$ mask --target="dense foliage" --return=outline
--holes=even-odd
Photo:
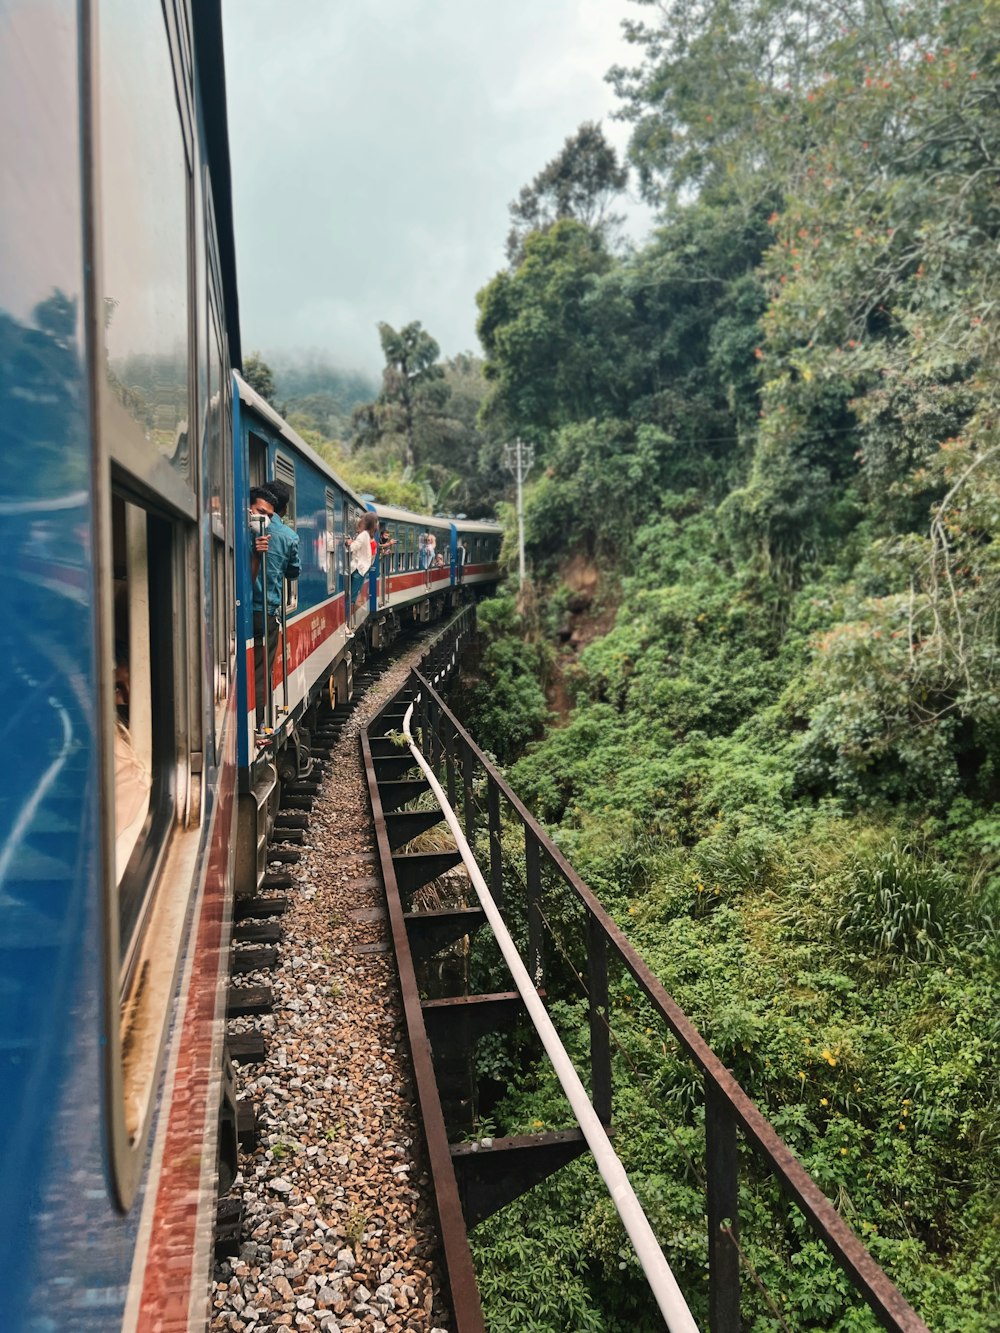
[[[638,64],[615,74],[642,189],[660,208],[660,227],[645,247],[618,256],[584,219],[565,217],[521,238],[515,262],[479,293],[488,384],[483,420],[535,442],[542,473],[527,496],[527,535],[542,603],[567,604],[560,580],[569,556],[595,561],[621,591],[612,631],[553,660],[574,707],[512,766],[511,777],[665,982],[933,1329],[995,1328],[1000,1262],[1000,1102],[996,1087],[1000,821],[995,812],[1000,711],[1000,467],[997,291],[1000,287],[1000,4],[712,0],[698,6],[635,0],[650,21],[630,27]],[[621,1330],[656,1326],[632,1258],[591,1168],[581,1161],[479,1229],[476,1249],[492,1329]],[[627,982],[617,978],[614,996],[618,1140],[697,1314],[704,1317],[701,1095],[695,1078]],[[874,1329],[836,1268],[749,1158],[742,1179],[746,1328]],[[483,687],[471,702],[473,724],[505,756],[539,727],[536,631],[505,605],[489,615]],[[493,1115],[496,1133],[568,1124],[568,1112],[543,1062],[517,1044],[483,1053],[512,1083]],[[586,1058],[586,1014],[575,980],[581,949],[568,906],[553,901],[550,990],[566,1040]],[[527,1258],[532,1281],[511,1277]]]

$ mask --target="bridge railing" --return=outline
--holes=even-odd
[[[838,1262],[852,1286],[884,1328],[902,1333],[929,1333],[926,1326],[654,974],[547,833],[449,709],[437,688],[454,670],[473,626],[464,624],[458,636],[450,634],[431,649],[411,676],[409,693],[415,704],[413,729],[452,806],[460,812],[468,843],[482,848],[484,877],[501,912],[517,914],[524,926],[528,971],[540,987],[545,981],[545,938],[555,885],[562,885],[582,911],[586,974],[579,977],[587,994],[590,1036],[590,1082],[593,1108],[606,1125],[612,1117],[611,1045],[614,1037],[610,1020],[609,977],[612,967],[627,971],[698,1072],[704,1087],[705,1183],[709,1265],[709,1326],[713,1333],[740,1333],[741,1269],[746,1260],[740,1242],[739,1201],[739,1140],[741,1136],[807,1219],[815,1235]],[[504,900],[512,882],[523,896],[519,904]]]

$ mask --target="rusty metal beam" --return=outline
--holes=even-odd
[[[397,754],[397,755],[373,758],[374,772],[376,779],[380,782],[387,782],[400,779],[413,770],[416,766],[410,754]]]
[[[466,1222],[470,1230],[586,1151],[587,1145],[580,1130],[565,1130],[451,1145],[451,1156]]]
[[[486,920],[485,915],[480,908],[463,908],[405,913],[405,921],[410,947],[415,960],[421,963],[463,937],[474,934]]]
[[[393,862],[379,796],[376,767],[366,735],[362,734],[361,745],[378,851],[384,878],[390,929],[397,966],[420,1117],[426,1143],[445,1268],[450,1293],[455,1333],[486,1333],[476,1278],[449,1148],[441,1106],[436,1087],[431,1047],[424,1027],[419,994]]]
[[[421,834],[443,822],[443,814],[438,807],[428,810],[386,813],[385,817],[391,848],[395,852]]]
[[[389,813],[397,810],[402,806],[410,802],[429,790],[429,785],[424,778],[418,779],[405,779],[397,781],[379,782],[379,789],[381,805],[384,812]]]
[[[461,863],[461,853],[456,849],[448,851],[392,855],[392,861],[397,883],[401,894],[406,898],[418,889],[431,882]]]
[[[457,1040],[464,1047],[481,1036],[510,1026],[525,1014],[524,1003],[517,991],[461,996],[423,1001],[421,1005],[426,1029],[436,1051],[454,1046]]]

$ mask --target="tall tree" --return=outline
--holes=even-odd
[[[476,330],[487,356],[484,374],[493,387],[483,411],[484,420],[506,430],[536,439],[565,423],[604,413],[610,396],[626,391],[618,379],[611,327],[614,312],[599,300],[599,279],[613,264],[600,235],[578,221],[566,219],[526,237],[524,259],[514,271],[501,271],[477,295],[480,314]]]
[[[379,324],[379,333],[386,364],[383,374],[383,386],[378,403],[390,411],[383,415],[383,429],[391,422],[397,425],[404,442],[406,466],[413,467],[416,460],[415,441],[417,405],[421,396],[429,406],[442,395],[434,392],[435,382],[443,379],[444,371],[438,363],[439,345],[417,320],[397,330],[384,321]]]
[[[628,169],[619,163],[615,150],[607,141],[599,123],[583,122],[575,133],[567,138],[562,149],[520,193],[509,209],[512,223],[507,242],[507,256],[514,266],[523,258],[525,238],[532,232],[546,229],[562,219],[573,219],[600,232],[606,241],[620,218],[609,211],[612,200],[626,188]]]
[[[243,369],[243,377],[249,385],[267,401],[273,403],[276,391],[273,373],[267,362],[263,360],[259,352],[255,351],[250,353],[244,358]]]

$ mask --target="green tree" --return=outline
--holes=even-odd
[[[263,360],[259,352],[255,351],[250,353],[244,358],[243,367],[243,377],[249,385],[267,401],[273,404],[276,392],[273,372],[267,362]]]
[[[480,312],[477,330],[487,358],[484,373],[493,388],[484,406],[484,420],[509,431],[537,438],[564,424],[608,411],[623,389],[613,363],[614,352],[606,335],[608,311],[601,305],[599,280],[613,262],[600,235],[580,222],[564,218],[545,231],[532,232],[525,240],[523,260],[514,272],[500,271],[476,297]]]
[[[567,137],[562,149],[520,193],[509,209],[512,225],[507,242],[507,257],[515,267],[524,256],[524,240],[531,232],[548,228],[559,220],[572,218],[597,231],[606,239],[621,219],[609,211],[612,200],[624,190],[628,177],[627,167],[619,164],[615,150],[607,141],[599,123],[583,122],[574,135]]]
[[[413,321],[397,331],[385,321],[379,324],[379,333],[386,364],[383,373],[383,387],[377,403],[382,412],[373,414],[380,434],[394,427],[404,440],[404,463],[412,468],[416,461],[415,443],[418,413],[440,406],[444,396],[438,383],[443,379],[444,371],[438,363],[440,348],[431,335],[424,330],[420,321]]]

